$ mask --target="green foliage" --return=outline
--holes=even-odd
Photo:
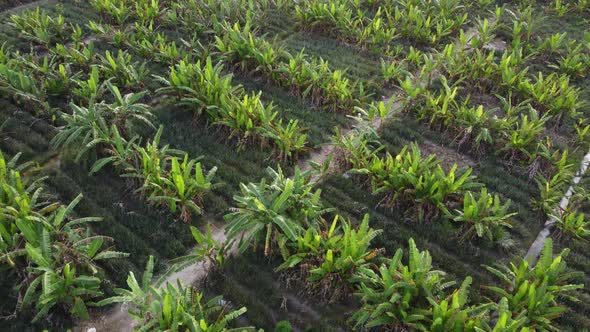
[[[56,44],[55,47],[50,50],[51,54],[52,54],[59,58],[63,63],[67,63],[81,69],[89,69],[95,62],[96,64],[97,55],[93,41],[91,41],[87,44],[80,42],[76,42],[72,45]]]
[[[272,44],[265,40],[264,37],[256,37],[249,21],[243,27],[236,23],[232,26],[227,23],[220,26],[216,30],[222,32],[221,37],[215,35],[215,46],[217,50],[222,56],[221,58],[229,63],[235,63],[242,71],[259,71],[269,75],[277,65],[276,63],[284,51],[281,49],[274,49]]]
[[[182,220],[190,223],[193,215],[202,215],[203,203],[203,195],[212,188],[212,180],[217,170],[216,166],[207,172],[205,172],[200,162],[194,159],[189,160],[188,155],[180,151],[170,149],[168,145],[159,148],[160,138],[163,130],[162,126],[151,141],[144,147],[135,145],[131,156],[132,162],[128,163],[124,160],[126,156],[122,154],[123,160],[118,162],[120,166],[128,166],[122,170],[126,177],[137,178],[141,183],[137,191],[142,193],[146,196],[147,200],[157,206],[164,206],[172,213],[179,213]],[[98,161],[92,171],[97,171],[109,162],[117,162],[116,158],[108,157]],[[178,158],[179,154],[183,158],[181,163]],[[124,147],[117,149],[127,151]]]
[[[566,149],[559,159],[554,161],[552,169],[551,176],[539,175],[535,177],[535,181],[539,190],[539,199],[532,198],[532,202],[534,207],[548,216],[554,214],[560,203],[563,196],[573,179],[574,175],[572,170],[574,165],[568,162],[568,153]]]
[[[136,175],[143,181],[143,185],[138,189],[146,195],[148,200],[157,206],[164,205],[173,213],[180,212],[180,218],[186,222],[190,222],[193,215],[202,215],[203,198],[205,193],[211,189],[213,178],[217,169],[216,166],[205,173],[201,164],[194,159],[189,160],[186,153],[181,163],[178,158],[156,152],[158,141],[154,140],[146,149],[142,148],[138,149],[140,155],[139,162],[141,166]]]
[[[310,172],[301,172],[297,167],[293,179],[286,177],[280,168],[276,171],[269,167],[268,172],[272,179],[268,184],[265,178],[259,183],[240,184],[241,194],[233,197],[238,206],[235,211],[225,215],[224,218],[228,223],[226,231],[229,240],[240,238],[239,245],[240,251],[244,251],[251,245],[255,246],[260,242],[264,241],[264,256],[270,255],[280,242],[285,240],[295,241],[304,228],[316,225],[321,220],[321,216],[325,211],[320,200],[321,190],[314,191],[310,183]]]
[[[356,323],[356,328],[369,328],[376,327],[384,329],[406,326],[414,329],[425,330],[431,313],[429,312],[430,302],[438,299],[444,295],[444,290],[454,284],[444,280],[444,272],[432,269],[432,260],[430,254],[426,251],[419,251],[411,238],[409,244],[408,264],[406,266],[402,261],[403,251],[399,248],[393,257],[387,260],[376,270],[364,268],[359,270],[357,278],[360,285],[358,295],[362,302],[361,308],[351,317]],[[471,281],[467,280],[459,291],[456,306],[458,311],[465,303],[465,290]],[[440,312],[445,305],[441,303],[436,309],[434,326],[444,323],[444,313]]]
[[[107,14],[112,20],[112,22],[117,24],[120,26],[124,24],[131,15],[132,7],[129,1],[123,0],[91,0],[92,5],[96,11]]]
[[[99,72],[98,67],[94,66],[93,65],[87,80],[75,80],[74,83],[77,87],[72,90],[72,94],[79,100],[83,102],[86,101],[95,100],[99,99],[103,95],[105,85],[100,83],[100,76]]]
[[[499,230],[503,227],[511,228],[510,218],[517,213],[509,213],[510,201],[502,204],[498,195],[493,196],[489,194],[486,188],[482,188],[478,196],[476,196],[471,192],[466,192],[463,201],[463,209],[455,209],[455,215],[451,217],[453,221],[463,224],[465,229],[463,237],[468,238],[476,236],[480,238],[485,237],[491,240],[497,235]]]
[[[456,175],[457,166],[456,165],[447,172],[443,170],[435,156],[431,155],[426,158],[422,158],[420,151],[416,145],[412,145],[411,152],[406,145],[395,157],[387,153],[384,158],[375,155],[361,168],[352,169],[354,173],[367,175],[371,181],[373,194],[385,193],[384,204],[390,206],[399,201],[406,205],[416,206],[420,213],[419,218],[429,217],[438,213],[437,211],[448,212],[446,206],[457,194],[462,194],[471,188],[479,186],[474,180],[470,169]]]
[[[124,88],[142,87],[144,79],[148,76],[149,72],[144,63],[140,64],[132,60],[132,56],[127,51],[119,50],[116,55],[112,55],[110,51],[107,50],[104,56],[99,55],[100,61],[99,67],[102,73],[107,77],[113,78],[113,82]]]
[[[463,282],[460,287],[451,294],[439,302],[431,298],[429,300],[432,306],[431,312],[429,316],[430,326],[426,326],[425,331],[441,332],[446,331],[470,331],[483,324],[488,318],[486,315],[488,310],[492,305],[488,304],[473,306],[469,306],[469,288],[472,281],[471,277],[467,277]]]
[[[205,235],[200,230],[193,226],[190,227],[193,237],[197,243],[193,253],[188,255],[176,258],[172,261],[175,265],[170,270],[178,270],[188,265],[203,261],[208,265],[204,268],[208,271],[207,275],[209,275],[210,271],[221,270],[225,267],[229,253],[233,245],[234,241],[229,241],[217,239],[219,233],[214,234],[211,230],[211,224],[207,224]]]
[[[106,85],[114,101],[110,105],[103,100],[97,104],[94,99],[90,98],[88,107],[79,106],[71,102],[70,106],[72,110],[71,114],[65,113],[61,115],[66,123],[52,140],[52,144],[57,147],[65,147],[72,148],[77,151],[76,160],[80,161],[91,152],[96,153],[98,148],[110,144],[113,126],[123,132],[125,136],[131,136],[134,132],[137,125],[145,125],[154,128],[152,122],[153,116],[146,105],[139,102],[146,92],[132,93],[122,95],[118,87],[107,81]]]
[[[188,63],[183,60],[170,69],[169,80],[162,77],[155,77],[165,85],[156,92],[177,97],[180,105],[186,106],[200,114],[204,111],[213,119],[220,118],[219,114],[223,108],[227,108],[232,95],[240,91],[240,87],[232,86],[231,75],[225,75],[222,73],[223,67],[220,62],[214,66],[209,56],[202,66],[200,60],[195,63]]]
[[[292,331],[292,327],[289,321],[284,321],[284,320],[278,322],[275,327],[274,332],[290,332]]]
[[[34,10],[24,11],[18,15],[10,15],[10,24],[21,33],[22,36],[36,43],[49,47],[51,43],[58,41],[64,40],[69,33],[70,27],[65,21],[64,17],[60,15],[56,17],[52,17],[38,7]]]
[[[565,210],[562,214],[558,216],[552,215],[553,220],[556,221],[556,226],[558,230],[557,238],[560,238],[564,236],[570,236],[581,239],[586,238],[590,236],[590,222],[584,213],[573,210]]]
[[[311,98],[313,104],[333,111],[343,111],[348,110],[357,103],[353,94],[359,92],[359,99],[367,97],[362,89],[357,89],[355,84],[351,83],[342,70],[331,70],[327,62],[320,58],[308,59],[303,50],[295,57],[281,48],[276,48],[262,37],[255,36],[252,27],[252,21],[248,21],[242,26],[236,23],[232,26],[228,24],[221,24],[214,28],[222,37],[215,36],[215,46],[223,59],[238,66],[243,71],[259,71],[279,84],[289,88],[294,92],[300,95]]]
[[[49,109],[49,105],[45,102],[45,92],[42,86],[33,78],[31,74],[10,65],[0,63],[0,93],[5,96],[14,99],[18,104],[22,103],[26,108],[31,109],[35,106],[39,106],[47,110]]]
[[[343,218],[337,215],[329,229],[318,229],[311,227],[303,234],[299,235],[295,241],[281,243],[281,251],[284,261],[278,268],[278,270],[290,269],[298,266],[309,282],[307,286],[310,291],[320,295],[322,299],[332,301],[340,300],[350,295],[356,272],[369,266],[370,262],[380,253],[381,249],[371,249],[371,241],[380,234],[382,230],[375,230],[369,227],[369,215],[365,215],[359,227],[353,227],[351,223],[344,220],[341,227],[338,226],[338,220]]]
[[[246,22],[259,22],[265,18],[266,10],[269,6],[269,1],[265,0],[237,0],[230,2],[220,2],[213,0],[200,1],[196,2],[191,0],[179,0],[172,3],[166,14],[166,19],[167,23],[173,26],[180,26],[189,31],[195,31],[195,29],[200,33],[209,34],[211,35],[216,34],[220,25],[226,22],[238,23],[240,25],[246,24]]]
[[[311,57],[307,56],[303,50],[296,55],[288,54],[288,61],[281,62],[275,67],[274,80],[284,87],[288,87],[294,93],[301,96],[310,98],[312,103],[317,106],[332,111],[350,111],[354,106],[358,104],[358,99],[363,99],[367,97],[360,89],[356,83],[351,82],[346,76],[344,70],[332,70],[327,61],[321,58]],[[356,92],[359,96],[354,96]]]
[[[227,331],[253,331],[254,329],[250,327],[235,329],[230,328],[231,322],[246,312],[245,307],[235,310],[230,310],[227,305],[222,305],[222,297],[215,297],[207,301],[202,292],[191,286],[183,286],[179,280],[176,286],[169,283],[159,288],[158,281],[152,286],[152,280],[154,261],[153,256],[150,256],[140,285],[132,272],[130,272],[127,282],[129,289],[115,289],[117,295],[98,302],[100,306],[108,305],[114,303],[128,303],[132,305],[129,310],[130,315],[138,322],[138,328],[142,331],[212,331],[216,332]]]
[[[21,177],[20,171],[25,169],[31,164],[16,165],[18,156],[7,162],[0,152],[0,204],[2,211],[0,218],[0,248],[2,252],[0,262],[15,270],[19,279],[20,300],[17,306],[17,312],[34,310],[33,323],[56,311],[67,312],[79,318],[88,318],[87,302],[103,294],[100,290],[101,279],[97,275],[99,268],[96,263],[101,260],[127,256],[126,254],[102,248],[111,239],[103,236],[94,236],[80,225],[101,219],[92,217],[80,218],[71,218],[73,210],[82,198],[81,194],[66,206],[61,206],[57,203],[40,203],[41,188],[41,179],[29,182]]]
[[[527,78],[519,83],[518,89],[526,96],[532,99],[536,107],[544,114],[552,115],[558,122],[566,115],[573,118],[578,117],[577,110],[581,104],[579,100],[579,89],[570,85],[568,75],[558,75],[554,73],[546,76],[541,73],[539,73],[534,82]]]
[[[397,1],[389,0],[373,4],[375,8],[372,15],[357,3],[341,0],[326,3],[318,0],[308,0],[296,5],[294,13],[299,28],[328,34],[348,42],[352,42],[371,50],[378,51],[384,48],[387,54],[391,51],[390,42],[401,37],[423,44],[435,45],[453,33],[457,32],[467,21],[467,6],[459,0],[435,1],[423,1],[409,0]]]
[[[230,130],[230,137],[239,136],[239,148],[244,147],[249,140],[258,140],[263,146],[266,139],[271,139],[277,151],[278,158],[287,159],[294,157],[304,149],[307,137],[299,126],[297,121],[290,121],[285,127],[282,121],[276,121],[278,114],[271,102],[265,105],[261,99],[261,93],[248,95],[241,86],[232,86],[231,75],[226,75],[222,73],[223,66],[219,63],[213,67],[212,60],[209,56],[202,67],[200,60],[195,64],[190,64],[182,60],[170,70],[169,79],[155,77],[165,85],[157,91],[171,96],[176,96],[179,105],[187,106],[198,114],[206,113],[213,123],[224,126]]]
[[[574,275],[566,270],[566,264],[564,260],[569,251],[565,249],[558,255],[553,258],[553,245],[551,239],[547,239],[539,260],[534,266],[523,260],[517,264],[511,263],[510,266],[500,265],[496,268],[490,267],[485,267],[504,283],[504,287],[489,286],[488,288],[500,297],[507,299],[507,307],[514,317],[526,317],[526,326],[536,330],[556,330],[553,320],[561,316],[566,309],[558,303],[558,299],[565,298],[576,301],[574,297],[567,294],[572,291],[583,287],[583,285],[570,284],[566,283]]]

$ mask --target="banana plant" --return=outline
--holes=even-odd
[[[191,232],[197,244],[194,250],[194,253],[176,258],[170,262],[175,263],[171,269],[175,270],[179,270],[189,265],[201,262],[208,264],[206,280],[211,271],[220,271],[226,266],[228,257],[233,246],[234,242],[225,240],[218,240],[211,230],[211,224],[207,224],[205,233],[201,232],[198,228],[191,226]]]
[[[271,126],[263,127],[263,131],[262,135],[271,139],[274,143],[274,145],[279,152],[274,154],[280,159],[285,161],[297,159],[298,154],[306,149],[307,135],[303,133],[303,129],[298,126],[298,120],[290,120],[285,127],[283,124],[282,118],[278,122],[276,120]]]
[[[466,142],[472,142],[476,149],[483,145],[492,146],[494,142],[494,136],[496,129],[495,119],[491,115],[491,110],[484,110],[482,105],[475,107],[468,107],[463,104],[459,106],[455,115],[456,117],[455,123],[459,125],[457,140],[459,146]]]
[[[101,147],[109,146],[111,142],[111,127],[115,126],[124,137],[132,137],[138,124],[154,128],[152,122],[153,116],[144,104],[138,102],[146,94],[144,92],[122,95],[118,87],[107,81],[105,85],[114,100],[111,105],[103,101],[97,104],[91,97],[88,107],[80,106],[70,102],[70,106],[72,110],[71,114],[64,113],[62,116],[66,123],[52,140],[52,144],[57,147],[66,147],[73,148],[77,151],[76,162],[91,153],[95,155],[100,151],[96,150]]]
[[[580,148],[585,149],[589,146],[590,146],[590,124],[587,124],[586,120],[582,119],[579,119],[577,123],[573,126],[576,132],[575,141],[575,145]]]
[[[331,301],[347,297],[351,291],[351,286],[356,272],[363,268],[368,267],[371,262],[382,250],[378,249],[371,249],[371,241],[383,231],[370,228],[369,223],[369,216],[365,215],[358,228],[353,227],[349,221],[343,220],[341,229],[336,223],[343,217],[336,216],[325,238],[322,238],[322,250],[308,255],[307,260],[298,264],[309,270],[308,280],[317,293],[323,294]],[[289,266],[294,265],[288,259]]]
[[[153,140],[144,147],[134,146],[137,164],[123,170],[125,176],[139,179],[141,183],[136,191],[144,194],[148,201],[158,206],[164,206],[172,213],[179,213],[182,220],[189,223],[193,216],[202,214],[204,194],[212,188],[212,180],[217,170],[216,166],[205,173],[201,164],[194,159],[189,160],[186,153],[172,149],[167,145],[159,147],[160,140],[164,127],[160,127]],[[179,162],[178,156],[183,157],[182,162]]]
[[[38,266],[29,270],[31,273],[39,275],[29,285],[23,298],[21,305],[21,310],[27,310],[35,300],[37,312],[32,321],[34,323],[47,316],[52,309],[57,305],[63,305],[70,314],[81,319],[89,319],[87,306],[85,299],[98,297],[103,294],[100,290],[101,279],[95,277],[84,275],[77,275],[76,269],[69,264],[65,264],[62,270],[57,270],[52,266],[53,262],[45,258],[40,249],[27,245],[26,250],[31,257],[35,257],[34,262]],[[37,289],[41,286],[40,290]]]
[[[190,0],[180,0],[173,3],[174,11],[168,11],[167,16],[169,20],[173,20],[188,30],[194,30],[196,26],[203,34],[212,35],[216,34],[216,27],[223,22],[236,22],[241,25],[251,22],[259,22],[266,18],[269,1],[237,0],[231,3],[221,3],[214,0],[209,0],[197,2]]]
[[[170,158],[171,165],[168,173],[162,174],[150,174],[145,179],[144,186],[139,190],[148,192],[147,199],[157,205],[164,204],[168,206],[170,212],[175,213],[179,210],[181,219],[186,222],[191,222],[191,215],[202,215],[203,198],[204,194],[212,188],[212,180],[216,172],[217,168],[215,167],[205,173],[200,163],[193,159],[189,161],[188,157],[185,153],[182,163],[179,163],[178,158],[174,157]],[[149,161],[142,159],[144,164]],[[155,179],[156,175],[161,178]]]
[[[81,42],[77,42],[72,45],[56,44],[55,47],[50,50],[51,54],[59,58],[62,62],[71,64],[78,69],[87,69],[91,67],[96,61],[97,55],[93,41],[89,41],[87,44]]]
[[[280,85],[290,88],[291,92],[301,96],[311,98],[311,102],[315,105],[331,111],[347,111],[357,104],[357,101],[368,97],[366,92],[361,91],[356,82],[352,82],[345,76],[345,71],[339,70],[332,70],[327,62],[323,58],[308,57],[303,50],[295,56],[285,53],[289,60],[278,64],[273,77]]]
[[[233,98],[229,100],[230,105],[222,108],[218,114],[219,118],[215,119],[215,123],[225,126],[230,129],[230,138],[237,136],[241,136],[245,139],[239,144],[239,148],[243,148],[245,145],[246,138],[255,138],[260,134],[264,135],[265,128],[274,128],[278,113],[272,103],[265,104],[261,99],[261,91],[257,94],[253,92],[251,95],[246,94],[240,99]]]
[[[92,66],[90,73],[87,80],[75,80],[74,83],[77,87],[72,89],[72,94],[81,102],[92,100],[97,100],[101,98],[104,91],[104,84],[100,82],[100,75],[99,70],[97,66]]]
[[[16,154],[13,158],[7,160],[0,150],[0,206],[2,206],[2,214],[0,214],[0,249],[2,253],[0,260],[7,262],[10,266],[14,266],[15,264],[12,250],[18,241],[19,228],[15,225],[17,220],[31,221],[35,221],[52,212],[58,206],[55,204],[48,204],[42,201],[42,183],[45,178],[31,179],[22,176],[20,172],[25,172],[31,170],[34,165],[30,162],[18,164],[21,153]]]
[[[99,12],[104,14],[111,19],[111,21],[119,26],[124,25],[127,20],[132,16],[132,12],[133,8],[124,0],[92,0],[91,3],[95,10]]]
[[[472,282],[472,277],[467,277],[463,282],[460,287],[447,297],[438,301],[429,297],[429,301],[432,306],[429,317],[430,326],[426,325],[426,331],[438,332],[451,331],[471,331],[481,327],[488,319],[488,313],[493,307],[491,303],[480,305],[468,306],[469,300],[469,288]]]
[[[276,64],[283,52],[283,49],[275,49],[272,44],[267,41],[262,37],[255,36],[250,21],[241,27],[237,22],[232,25],[226,23],[220,25],[216,30],[221,33],[221,36],[215,36],[215,46],[217,50],[221,55],[221,58],[227,62],[235,64],[243,71],[258,71],[268,75],[272,73],[276,66]]]
[[[164,3],[162,6],[158,0],[140,0],[135,2],[135,9],[134,13],[138,20],[143,24],[152,24],[158,20],[166,14],[166,8]]]
[[[16,269],[17,274],[23,278],[18,288],[21,293],[17,311],[28,311],[34,307],[35,314],[33,318],[34,323],[56,310],[61,310],[81,318],[88,318],[86,303],[90,300],[103,294],[100,290],[101,280],[96,276],[100,269],[96,264],[99,260],[126,257],[125,253],[102,249],[104,244],[112,239],[102,236],[93,236],[80,225],[102,219],[93,217],[71,218],[72,212],[83,196],[78,196],[66,206],[61,206],[57,203],[39,203],[39,196],[42,188],[38,179],[25,188],[26,183],[21,179],[19,170],[26,166],[16,167],[16,158],[6,163],[2,156],[0,164],[3,191],[2,197],[3,213],[0,217],[2,223],[0,229],[2,253],[0,261]]]
[[[73,82],[80,76],[80,72],[76,73],[73,72],[71,67],[68,63],[67,65],[59,64],[55,67],[48,64],[47,57],[44,57],[44,65],[46,66],[43,70],[45,78],[44,79],[44,89],[48,95],[57,96],[67,96],[72,88]]]
[[[454,214],[449,217],[454,221],[463,224],[464,230],[463,238],[473,238],[475,235],[480,238],[485,237],[493,241],[498,232],[502,227],[511,228],[510,218],[518,213],[508,213],[510,205],[510,199],[502,204],[498,195],[493,196],[487,192],[487,188],[483,187],[477,197],[471,192],[466,192],[464,196],[462,209],[456,209]]]
[[[335,153],[334,164],[336,168],[341,170],[360,169],[364,168],[374,157],[384,147],[379,140],[379,136],[376,130],[371,126],[368,128],[364,128],[354,129],[350,135],[344,135],[338,130],[333,138],[333,142],[336,146]]]
[[[502,265],[495,267],[486,266],[487,270],[498,278],[504,283],[503,287],[491,286],[487,288],[499,296],[506,299],[507,306],[514,317],[526,317],[526,326],[534,330],[555,330],[554,320],[562,315],[566,308],[558,303],[558,299],[565,298],[575,301],[575,297],[569,294],[574,290],[582,288],[583,285],[571,284],[567,282],[575,275],[567,271],[565,258],[570,250],[564,249],[558,256],[553,257],[553,243],[551,239],[547,239],[538,262],[534,265],[525,260],[515,263],[511,263],[510,266]]]
[[[47,12],[38,7],[34,10],[28,10],[18,14],[11,15],[9,24],[19,31],[25,38],[49,48],[52,42],[63,41],[68,34],[70,26],[65,22],[65,18],[61,15],[54,17],[48,15]]]
[[[210,331],[214,332],[231,331],[254,331],[252,327],[231,328],[231,322],[245,313],[247,309],[243,307],[236,310],[230,310],[228,305],[222,305],[223,301],[219,295],[205,302],[203,293],[191,286],[185,286],[178,280],[176,285],[169,283],[159,287],[163,281],[162,276],[152,284],[154,259],[151,255],[140,283],[131,271],[127,280],[128,289],[115,288],[115,296],[99,301],[96,305],[103,306],[115,303],[127,303],[132,305],[127,310],[137,323],[137,327],[143,331],[196,331],[201,332]]]
[[[568,188],[574,176],[573,169],[574,165],[568,162],[568,153],[566,149],[562,154],[560,158],[553,161],[553,166],[549,175],[545,175],[541,173],[536,175],[535,180],[539,193],[539,199],[533,198],[531,201],[536,209],[541,211],[548,216],[554,214],[556,207],[558,207],[565,192]]]
[[[531,99],[544,115],[551,115],[559,126],[563,117],[568,116],[575,119],[578,116],[577,109],[581,104],[579,100],[579,89],[569,84],[569,77],[566,75],[559,75],[555,73],[550,74],[545,77],[540,71],[533,84],[530,79],[525,79],[519,83],[518,88],[521,92]]]
[[[403,253],[402,249],[398,249],[392,258],[388,259],[375,270],[366,268],[359,269],[356,279],[360,285],[357,294],[362,304],[360,308],[353,314],[352,319],[356,323],[354,328],[372,328],[385,329],[408,328],[420,330],[428,330],[426,326],[429,320],[429,313],[430,301],[435,300],[440,297],[444,296],[444,290],[455,284],[444,280],[444,272],[433,269],[431,256],[428,251],[419,251],[416,246],[414,240],[410,238],[409,243],[408,265],[402,263]]]
[[[283,159],[291,158],[304,149],[307,137],[299,126],[297,121],[291,121],[284,127],[282,121],[276,121],[278,113],[272,103],[265,104],[262,100],[261,92],[248,95],[241,86],[232,85],[232,76],[222,74],[223,67],[220,62],[214,66],[209,56],[202,67],[200,60],[195,64],[190,64],[182,60],[172,68],[168,79],[156,76],[165,86],[157,90],[158,93],[165,94],[176,97],[179,105],[188,106],[199,115],[204,112],[214,124],[224,126],[230,130],[229,138],[238,137],[238,149],[244,148],[248,142],[260,142],[263,147],[266,143],[265,139],[271,139],[278,151],[277,155]]]
[[[22,69],[16,68],[11,65],[4,64],[0,64],[0,93],[8,98],[11,98],[19,104],[23,104],[27,109],[32,109],[36,106],[38,106],[45,110],[49,110],[50,107],[46,100],[46,93],[43,87],[33,78],[31,73],[24,72]]]
[[[590,222],[584,213],[573,210],[567,210],[559,215],[552,214],[551,217],[552,219],[557,221],[556,226],[558,230],[557,239],[559,239],[565,236],[569,236],[581,239],[586,238],[590,236]]]
[[[475,182],[470,169],[463,172],[459,177],[455,175],[458,166],[454,165],[447,174],[440,166],[439,162],[434,155],[430,155],[426,158],[422,158],[420,151],[416,145],[412,145],[410,152],[406,145],[395,157],[388,153],[383,158],[375,155],[361,168],[352,169],[353,173],[367,175],[371,181],[372,190],[374,194],[385,194],[382,204],[386,206],[392,206],[398,200],[405,204],[415,205],[419,213],[420,221],[426,216],[436,215],[438,211],[447,212],[446,204],[455,196],[480,185]]]
[[[90,154],[96,155],[98,147],[110,143],[110,127],[107,119],[105,119],[104,112],[100,105],[90,100],[88,107],[79,106],[72,103],[70,105],[72,112],[71,114],[64,113],[62,116],[66,124],[54,137],[51,141],[52,145],[59,148],[66,147],[75,149],[77,153],[75,159],[78,162]]]
[[[287,178],[279,167],[278,172],[271,168],[267,170],[273,181],[268,184],[264,178],[260,183],[240,184],[241,194],[233,197],[238,206],[235,211],[225,215],[224,219],[229,223],[225,229],[229,240],[239,238],[239,248],[242,253],[251,245],[255,246],[260,242],[264,242],[264,255],[268,257],[282,240],[295,241],[304,228],[315,225],[321,221],[321,215],[326,212],[320,201],[321,190],[313,191],[310,181],[310,172],[301,172],[297,167],[293,179]]]
[[[584,77],[587,72],[589,68],[588,61],[590,61],[590,57],[585,51],[584,47],[580,42],[574,46],[569,46],[566,54],[561,56],[557,63],[549,65],[549,67],[557,69],[560,72],[568,75],[571,77]]]
[[[538,156],[537,152],[539,145],[543,143],[539,141],[539,137],[545,129],[545,124],[550,119],[548,115],[539,116],[535,109],[530,109],[529,114],[521,114],[519,118],[508,119],[511,123],[509,128],[504,132],[505,137],[503,138],[504,147],[497,151],[511,162],[533,162]]]
[[[417,42],[426,44],[435,45],[448,36],[455,32],[467,22],[467,7],[457,0],[441,2],[421,2],[409,0],[404,0],[394,7],[388,19],[390,25],[397,24],[400,26],[399,30],[401,35]]]
[[[335,1],[328,3],[316,0],[309,0],[301,4],[297,4],[294,9],[294,15],[295,19],[298,24],[298,28],[309,31],[323,32],[333,36],[340,37],[347,36],[353,33],[352,28],[352,23],[354,14],[353,10],[349,8],[346,1]]]
[[[404,81],[409,73],[404,63],[402,62],[398,63],[394,61],[388,63],[381,58],[381,72],[387,86],[393,85],[399,82]]]
[[[113,118],[112,123],[114,125],[122,130],[127,130],[132,129],[135,121],[153,129],[156,129],[152,122],[155,116],[149,111],[149,106],[140,102],[147,93],[147,91],[143,91],[136,93],[129,93],[123,95],[118,87],[109,81],[105,81],[106,86],[114,100],[113,103],[108,105],[108,111]]]
[[[170,69],[169,79],[159,76],[155,76],[164,86],[158,89],[157,93],[176,97],[180,105],[187,106],[198,114],[205,112],[213,119],[218,119],[226,111],[225,108],[230,106],[230,101],[234,95],[239,95],[243,93],[241,87],[232,85],[232,79],[231,75],[224,75],[222,63],[213,64],[211,57],[208,57],[202,65],[200,60],[195,63],[188,63],[183,60]]]
[[[128,140],[126,139],[120,134],[118,129],[113,125],[110,132],[110,143],[111,147],[105,147],[106,156],[95,161],[91,168],[89,174],[92,175],[98,172],[107,165],[111,165],[115,168],[123,172],[134,174],[138,164],[138,157],[137,148],[140,137],[137,135]]]
[[[132,56],[126,51],[119,49],[115,56],[111,52],[107,50],[104,56],[100,55],[99,56],[100,61],[99,68],[105,77],[112,78],[113,82],[124,88],[130,88],[142,86],[144,79],[148,76],[149,72],[145,63],[140,64],[132,60]]]
[[[511,27],[512,42],[511,43],[513,49],[518,49],[531,42],[535,31],[540,23],[546,18],[542,15],[539,15],[534,9],[531,4],[524,4],[513,10],[505,10],[506,16]]]
[[[502,298],[497,305],[497,320],[493,321],[489,321],[489,325],[487,320],[480,320],[476,331],[508,332],[528,332],[535,331],[526,326],[527,318],[524,312],[515,316],[510,309],[507,298]]]

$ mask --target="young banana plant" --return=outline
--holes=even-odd
[[[28,109],[33,109],[37,106],[46,111],[50,110],[50,106],[46,101],[46,93],[43,87],[32,77],[32,73],[23,71],[22,69],[14,67],[10,64],[4,64],[0,63],[0,94],[13,99],[16,103],[21,104]]]
[[[313,191],[309,183],[311,176],[310,172],[301,172],[297,167],[293,179],[287,178],[279,167],[277,172],[269,167],[268,171],[272,179],[270,184],[264,179],[259,183],[240,184],[241,194],[233,197],[238,206],[235,211],[225,215],[224,219],[229,222],[226,228],[228,239],[232,240],[239,238],[239,248],[242,253],[250,246],[264,242],[264,256],[270,256],[279,243],[286,240],[294,242],[305,227],[309,227],[321,221],[321,216],[326,212],[321,203],[320,196],[321,190]]]
[[[478,196],[470,192],[466,192],[463,200],[463,209],[455,209],[455,213],[449,216],[454,221],[464,225],[463,238],[472,238],[476,236],[480,238],[484,237],[492,241],[501,234],[502,227],[511,228],[510,218],[518,213],[509,213],[510,199],[502,205],[498,195],[493,196],[489,194],[486,188],[482,188]]]
[[[74,209],[81,199],[82,195],[77,196],[68,206],[61,206],[57,203],[39,203],[42,179],[29,182],[26,178],[21,177],[20,171],[26,169],[31,164],[16,165],[18,156],[7,162],[0,152],[0,203],[3,207],[0,228],[0,247],[2,251],[0,262],[15,270],[17,276],[22,277],[17,288],[20,293],[17,311],[26,311],[34,309],[33,323],[58,310],[69,313],[80,318],[88,318],[87,302],[103,294],[100,290],[101,279],[96,276],[98,269],[97,262],[101,260],[122,257],[127,254],[103,249],[104,244],[112,239],[102,236],[92,236],[88,230],[80,226],[86,223],[102,220],[95,217],[71,218]]]
[[[350,222],[337,215],[328,230],[316,230],[312,232],[314,238],[310,238],[309,229],[304,236],[299,236],[297,245],[301,249],[301,244],[305,244],[312,240],[312,251],[305,247],[302,252],[295,251],[294,258],[288,257],[282,267],[293,267],[298,264],[304,272],[309,282],[309,287],[312,292],[322,294],[324,300],[334,301],[343,299],[350,295],[356,272],[364,268],[368,268],[372,261],[383,250],[371,248],[371,241],[383,231],[370,228],[369,223],[369,215],[365,215],[359,227],[353,227]],[[342,219],[342,227],[338,227],[338,221]]]
[[[140,283],[131,271],[127,280],[128,289],[115,289],[115,296],[99,301],[96,305],[103,306],[115,303],[126,303],[131,304],[128,310],[129,314],[135,319],[139,328],[143,331],[177,331],[185,329],[192,331],[255,331],[250,327],[235,329],[231,329],[231,322],[246,312],[245,307],[235,310],[230,310],[227,305],[222,305],[223,301],[220,295],[205,302],[203,293],[191,286],[184,286],[179,280],[176,285],[168,283],[160,287],[163,280],[162,276],[152,284],[154,259],[151,255]]]
[[[495,267],[486,267],[488,271],[504,282],[504,287],[489,286],[488,288],[504,300],[511,313],[517,318],[525,317],[525,325],[535,329],[550,330],[557,329],[553,321],[562,315],[566,309],[556,301],[561,297],[567,297],[573,300],[576,298],[569,293],[584,286],[576,284],[569,284],[568,280],[575,275],[566,271],[565,258],[570,250],[564,249],[558,256],[553,257],[553,243],[551,239],[547,239],[540,257],[537,263],[533,265],[523,259],[518,263],[511,263],[510,266],[502,265]]]
[[[142,184],[137,190],[145,195],[148,201],[158,206],[164,206],[173,214],[179,213],[182,220],[188,223],[192,220],[192,216],[202,214],[203,204],[203,195],[212,188],[212,180],[217,170],[216,166],[205,173],[201,164],[194,159],[189,160],[188,155],[181,151],[170,149],[168,145],[159,148],[160,139],[164,128],[160,127],[153,140],[144,147],[135,146],[135,153],[137,160],[137,166],[125,169],[125,176],[138,178]],[[183,157],[182,162],[179,162],[178,156]]]
[[[359,269],[356,279],[359,284],[357,295],[361,299],[362,306],[352,315],[352,320],[356,322],[355,328],[374,328],[383,329],[408,328],[423,330],[427,330],[426,325],[429,320],[431,302],[445,296],[444,290],[455,284],[444,280],[444,272],[433,269],[431,256],[428,251],[419,251],[416,246],[414,240],[409,239],[408,265],[402,263],[403,251],[399,248],[392,258],[387,260],[376,269],[366,268]]]
[[[107,50],[104,56],[99,55],[100,61],[99,68],[103,74],[107,77],[113,78],[113,81],[120,86],[124,88],[132,88],[142,86],[144,79],[148,76],[149,72],[145,63],[140,64],[132,60],[132,56],[126,51],[120,50],[114,55]]]
[[[63,41],[68,34],[70,26],[65,22],[65,18],[61,15],[54,17],[48,15],[47,12],[38,7],[34,10],[29,10],[17,15],[11,15],[9,24],[19,31],[25,38],[49,48],[53,42],[59,41]]]

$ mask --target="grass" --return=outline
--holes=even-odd
[[[256,253],[246,252],[238,259],[232,260],[229,265],[224,271],[223,276],[212,274],[208,285],[210,292],[217,294],[224,294],[224,299],[229,300],[231,305],[236,307],[245,306],[249,309],[240,322],[240,326],[254,326],[262,328],[271,332],[279,321],[288,320],[294,328],[303,331],[347,331],[346,318],[354,307],[351,303],[328,305],[319,303],[312,298],[301,295],[295,287],[285,288],[281,281],[281,276],[274,271],[275,263],[266,259]]]

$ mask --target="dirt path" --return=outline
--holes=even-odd
[[[526,260],[531,264],[535,264],[539,256],[547,239],[550,235],[553,228],[556,222],[555,218],[550,217],[545,223],[544,228],[539,233],[536,239],[532,244],[524,258]],[[559,205],[554,213],[561,215],[567,208],[574,191],[576,185],[578,185],[590,165],[590,150],[582,159],[580,167],[567,191],[562,198]]]

